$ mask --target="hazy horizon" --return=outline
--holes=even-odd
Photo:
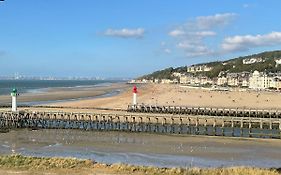
[[[280,50],[281,42],[281,25],[278,21],[281,17],[279,10],[281,2],[277,1],[245,1],[239,0],[234,2],[218,1],[186,1],[182,0],[174,1],[149,0],[135,1],[124,0],[118,1],[93,1],[89,0],[77,1],[56,1],[52,0],[46,1],[41,0],[21,1],[14,1],[6,0],[0,2],[0,76],[12,76],[16,73],[27,76],[80,77],[101,77],[105,78],[120,77],[134,78],[163,68],[190,65],[209,61],[224,60],[235,57],[248,55],[265,51]]]

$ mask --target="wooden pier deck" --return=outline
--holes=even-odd
[[[136,113],[111,114],[103,113],[102,114],[96,113],[79,113],[57,112],[32,112],[21,112],[17,113],[7,112],[0,112],[0,129],[27,128],[31,128],[38,129],[42,128],[47,129],[72,129],[95,130],[104,131],[102,130],[137,132],[150,132],[172,134],[206,135],[215,136],[244,137],[269,138],[276,138],[281,139],[281,118],[275,118],[243,117],[196,115],[162,114]]]

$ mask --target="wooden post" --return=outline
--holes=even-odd
[[[130,127],[129,123],[128,116],[125,117],[126,123],[126,129],[124,130],[129,131]]]
[[[190,125],[190,118],[188,116],[187,123],[187,134],[191,134]]]
[[[195,133],[196,135],[199,134],[199,128],[198,127],[199,123],[199,119],[200,118],[196,117],[196,128],[194,129],[196,129]]]
[[[148,121],[149,121],[147,125],[148,127],[148,131],[151,132],[151,121],[150,117],[148,117]]]
[[[156,118],[156,125],[155,123],[156,126],[154,130],[154,132],[159,132],[158,120],[159,120],[156,116],[155,120]]]
[[[213,120],[213,131],[214,131],[213,135],[216,136],[217,135],[216,132],[216,120],[217,119],[213,118],[214,122]]]
[[[163,132],[167,133],[167,124],[166,120],[167,120],[164,116],[163,122],[163,126],[164,130],[163,128],[164,131]]]
[[[231,119],[231,123],[232,133],[233,138],[235,134],[234,133],[235,129],[234,131],[234,125],[233,116]]]
[[[260,137],[262,137],[264,132],[263,129],[263,120],[264,119],[260,118]]]
[[[222,129],[221,127],[222,131],[222,136],[225,136],[225,127],[224,129],[225,125],[225,121],[223,116],[222,119]]]
[[[180,124],[178,132],[178,134],[180,134],[184,132],[181,130],[183,130],[182,126],[183,122],[182,123],[182,118],[180,118]]]
[[[205,119],[204,128],[204,134],[207,135],[208,135],[207,124],[207,119]]]
[[[121,128],[121,123],[120,118],[121,117],[117,116],[118,124],[118,130],[122,129]]]
[[[279,119],[279,130],[280,140],[281,138],[281,119]]]
[[[141,117],[140,117],[140,129],[139,127],[140,130],[139,131],[143,132],[144,130],[143,122],[143,118]]]
[[[251,119],[249,119],[249,129],[248,127],[249,131],[249,137],[252,137],[252,126]]]
[[[240,137],[244,136],[243,135],[243,118],[242,116],[240,123]]]
[[[133,121],[132,124],[131,131],[136,131],[136,126],[135,117],[133,117],[131,116]]]
[[[174,124],[174,118],[172,116],[171,120],[172,120],[170,133],[175,133]]]
[[[270,124],[269,122],[270,131],[270,135],[269,135],[271,139],[272,135],[272,121],[270,117]]]
[[[104,114],[103,117],[103,130],[106,130],[106,122]]]

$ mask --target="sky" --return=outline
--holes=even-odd
[[[60,77],[75,76],[92,77],[96,76],[103,77],[121,77],[134,78],[158,70],[170,67],[187,66],[198,63],[228,59],[240,56],[248,55],[265,51],[280,50],[281,42],[281,15],[280,11],[281,1],[277,0],[238,0],[232,1],[226,0],[128,0],[27,0],[6,0],[0,2],[0,76],[14,75],[17,71],[20,75],[31,76],[53,76]]]

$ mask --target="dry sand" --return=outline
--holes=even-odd
[[[138,96],[138,103],[141,103],[153,105],[169,105],[184,106],[207,107],[214,107],[237,108],[265,109],[281,109],[281,94],[277,92],[268,92],[246,91],[240,91],[238,89],[231,91],[212,91],[205,89],[197,89],[188,87],[184,87],[179,85],[157,84],[148,84],[146,85],[140,85],[138,88],[139,91]],[[83,100],[59,103],[51,104],[53,106],[87,107],[92,107],[115,108],[126,109],[128,105],[132,103],[132,84],[131,87],[124,90],[124,92],[116,96],[104,98],[92,99]]]

